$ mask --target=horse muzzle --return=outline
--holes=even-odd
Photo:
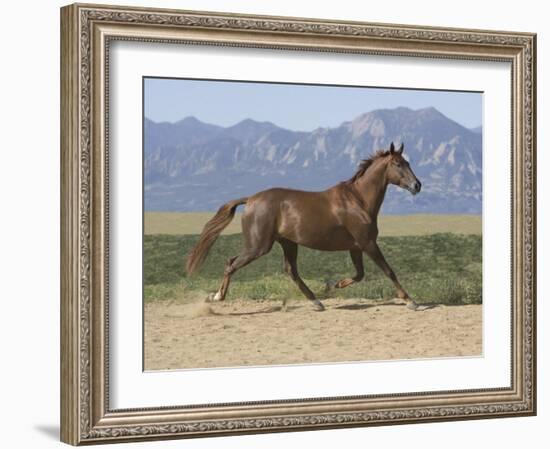
[[[418,194],[421,190],[421,182],[418,180],[416,180],[410,184],[406,185],[404,188],[409,191],[412,195],[414,195]]]

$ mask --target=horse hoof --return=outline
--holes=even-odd
[[[325,292],[329,292],[335,289],[337,284],[337,281],[331,280],[326,280],[325,283]]]
[[[325,308],[321,302],[320,301],[316,301],[313,306],[314,310],[320,312],[325,310]]]
[[[411,310],[415,311],[420,307],[415,303],[417,302],[412,301],[407,304],[407,308]]]
[[[209,293],[206,299],[205,302],[217,302],[221,300],[221,294],[218,292],[214,293]]]

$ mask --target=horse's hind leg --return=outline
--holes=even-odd
[[[239,255],[231,258],[226,262],[223,279],[219,289],[216,294],[211,298],[215,301],[223,301],[227,293],[232,275],[238,270],[264,255],[268,253],[271,249],[274,241],[273,236],[273,221],[270,216],[257,216],[250,212],[249,214],[245,214],[242,221],[243,227],[243,235],[245,242],[245,247]]]
[[[220,287],[216,293],[209,296],[209,300],[216,301],[224,301],[229,286],[231,274],[230,273],[230,268],[233,262],[237,259],[238,255],[227,260],[225,266],[224,272],[224,276]]]
[[[262,247],[247,248],[241,252],[238,256],[231,258],[226,262],[223,279],[219,289],[211,299],[214,301],[222,301],[225,299],[230,283],[231,277],[236,271],[262,256],[266,254],[271,250],[273,242]]]
[[[344,288],[354,283],[360,282],[364,277],[363,255],[361,249],[354,249],[349,251],[353,264],[356,270],[356,274],[353,278],[349,278],[343,279],[337,282],[334,286],[336,288]]]
[[[304,295],[312,302],[315,310],[318,311],[322,311],[325,309],[322,303],[317,299],[313,293],[303,281],[298,273],[297,266],[298,245],[290,240],[283,239],[278,242],[281,244],[284,254],[284,270],[288,273]]]

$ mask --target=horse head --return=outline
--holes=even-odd
[[[411,194],[415,195],[421,191],[421,183],[415,175],[411,168],[409,163],[403,156],[404,143],[400,145],[399,149],[396,150],[392,141],[389,151],[389,160],[386,171],[386,176],[389,183],[400,187],[409,191]]]

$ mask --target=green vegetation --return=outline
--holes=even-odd
[[[482,241],[480,235],[466,235],[446,233],[417,236],[382,237],[378,240],[385,257],[396,273],[402,285],[418,303],[442,303],[447,304],[482,303]],[[144,235],[144,301],[165,300],[182,300],[192,298],[204,298],[207,292],[216,292],[222,277],[225,261],[230,257],[238,254],[242,246],[242,237],[238,234],[219,236],[199,274],[188,276],[184,271],[185,257],[198,239],[198,235]],[[228,298],[271,299],[296,298],[306,300],[292,281],[282,271],[282,250],[276,242],[271,252],[243,268],[233,276]],[[302,278],[319,297],[323,299],[326,281],[351,277],[355,272],[348,252],[322,252],[300,247],[298,265]],[[392,298],[395,294],[394,286],[365,255],[365,280],[344,289],[331,291],[329,295],[333,297],[366,298]]]
[[[416,214],[407,216],[387,215],[379,215],[379,221],[380,236],[422,235],[451,232],[461,234],[481,234],[482,228],[482,220],[480,215],[446,215]],[[205,223],[213,216],[215,212],[188,212],[184,213],[174,212],[144,212],[144,233],[148,235],[161,234],[179,235],[184,234],[200,234]],[[241,214],[237,213],[234,219],[224,231],[223,234],[233,234],[241,232]]]

